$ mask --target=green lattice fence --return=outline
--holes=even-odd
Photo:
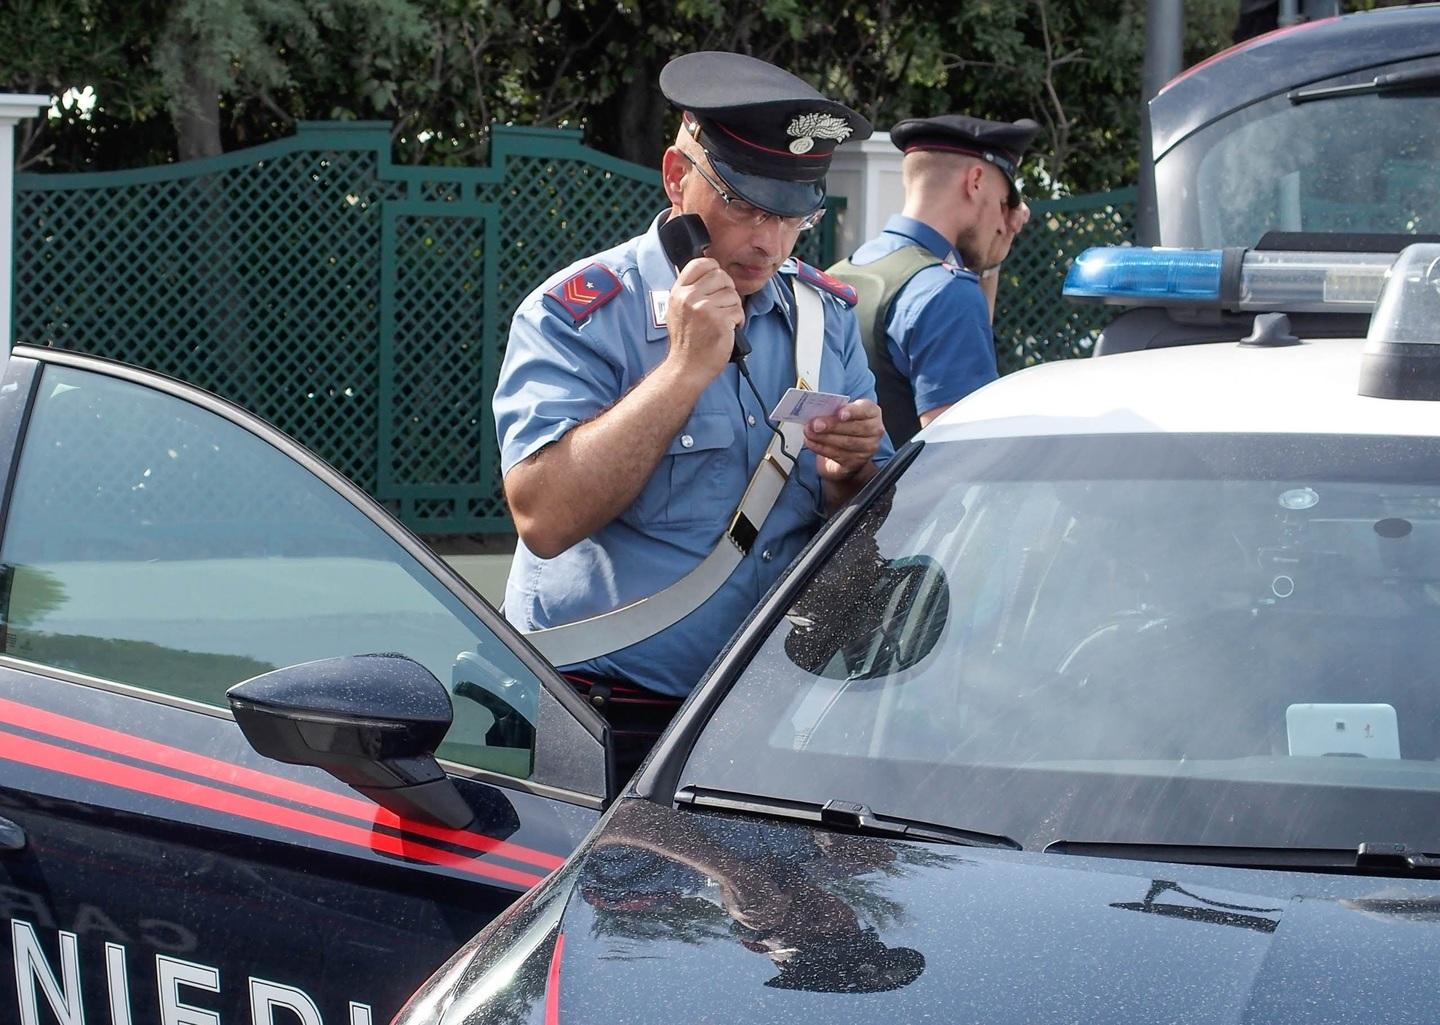
[[[558,268],[639,232],[663,203],[658,173],[584,148],[573,131],[496,128],[488,168],[394,166],[387,123],[303,123],[293,138],[210,159],[125,173],[17,176],[14,247],[14,339],[95,353],[189,380],[259,413],[325,458],[423,534],[508,531],[490,404],[511,314],[525,294]],[[1064,267],[1079,248],[1128,238],[1133,195],[1041,203],[1007,264],[997,335],[1003,371],[1041,359],[1086,353],[1106,311],[1061,303],[1058,289]],[[797,248],[801,258],[824,267],[834,259],[834,213]]]
[[[1031,203],[1032,217],[1003,266],[995,327],[997,353],[1001,374],[1039,362],[1089,355],[1099,332],[1116,313],[1112,307],[1064,301],[1061,292],[1065,273],[1074,257],[1087,247],[1133,242],[1136,189],[1130,188],[1106,193]]]
[[[412,528],[430,535],[508,530],[490,404],[511,314],[525,295],[558,268],[640,232],[663,203],[658,173],[581,147],[578,132],[497,127],[488,168],[417,168],[392,165],[389,124],[303,123],[293,138],[212,159],[126,173],[18,176],[15,216],[15,340],[80,350],[155,369],[212,390],[262,415],[315,451],[395,511]],[[826,266],[833,251],[834,215],[801,247],[801,257]]]

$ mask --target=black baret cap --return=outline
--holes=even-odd
[[[699,141],[725,185],[753,206],[783,216],[804,216],[824,203],[824,179],[836,147],[845,141],[869,138],[873,126],[863,117],[843,104],[826,98],[801,79],[762,60],[736,53],[708,51],[682,55],[670,61],[660,73],[659,86],[666,98],[685,113],[685,126]]]
[[[1013,122],[995,122],[960,114],[950,114],[920,119],[907,119],[896,124],[890,131],[891,142],[904,152],[929,151],[955,152],[975,156],[993,164],[1004,173],[1010,184],[1010,200],[1012,207],[1020,203],[1020,194],[1015,183],[1019,164],[1025,150],[1039,131],[1039,124],[1028,118]]]

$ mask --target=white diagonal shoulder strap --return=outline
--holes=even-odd
[[[796,349],[797,387],[808,390],[817,390],[820,382],[820,372],[823,353],[824,327],[824,308],[820,293],[815,287],[797,279],[794,291],[797,307]]]
[[[525,636],[552,664],[563,667],[577,664],[636,644],[674,625],[704,604],[722,586],[750,550],[795,466],[793,456],[799,454],[804,443],[803,426],[786,422],[779,425],[784,444],[773,437],[728,526],[713,550],[689,573],[659,592],[603,614],[558,626],[527,632]],[[823,302],[813,286],[795,281],[797,387],[813,390],[820,380],[824,332]]]

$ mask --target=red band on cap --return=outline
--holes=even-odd
[[[715,127],[736,141],[748,147],[770,154],[798,160],[811,159],[823,159],[829,156],[829,152],[815,155],[808,154],[797,154],[787,150],[778,150],[763,146],[745,139],[717,122],[711,122]]]

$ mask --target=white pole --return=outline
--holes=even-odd
[[[13,245],[14,179],[15,154],[14,141],[14,127],[21,120],[35,116],[51,106],[51,97],[37,94],[0,94],[0,342],[8,354],[12,344],[12,278],[14,259]]]

